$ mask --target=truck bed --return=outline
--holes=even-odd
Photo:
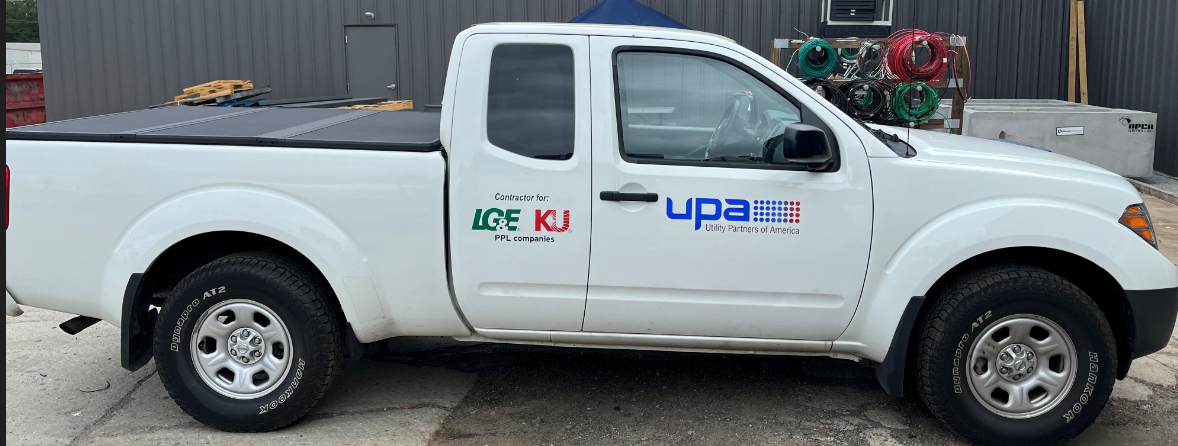
[[[46,132],[17,131],[23,136],[76,140],[9,140],[6,144],[6,166],[10,168],[10,224],[6,232],[6,291],[20,304],[94,317],[120,325],[125,293],[132,275],[146,273],[162,254],[179,243],[200,243],[205,234],[254,234],[297,250],[324,272],[358,338],[365,343],[415,330],[440,335],[466,332],[449,298],[446,276],[445,197],[446,161],[441,152],[383,142],[379,150],[337,150],[322,147],[374,147],[365,141],[406,136],[371,124],[355,131],[343,126],[344,138],[292,142],[314,148],[253,145],[247,123],[260,122],[254,136],[273,132],[276,122],[240,119],[282,113],[272,109],[218,121],[219,140],[235,144],[154,144],[144,140],[163,136],[122,131],[130,127],[126,115],[141,115],[130,124],[142,128],[169,122],[160,115],[172,112],[224,116],[227,112],[213,107],[188,107],[184,110],[135,112],[113,119],[95,118],[45,125]],[[278,128],[290,128],[348,110],[296,112]],[[367,277],[356,294],[348,293],[345,279]],[[367,116],[408,121],[405,112],[381,112]],[[213,142],[182,134],[169,142]],[[387,317],[384,308],[398,310]]]
[[[263,146],[427,152],[440,150],[439,129],[440,114],[427,112],[330,109],[190,107],[175,106],[90,117],[7,129],[6,140],[43,140],[66,141]]]

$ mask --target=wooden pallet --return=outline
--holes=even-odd
[[[227,96],[237,92],[254,89],[252,81],[246,80],[218,80],[195,86],[186,88],[181,95],[175,96],[174,102],[182,104],[188,101],[195,101],[200,102],[222,96]]]
[[[341,109],[379,110],[386,111],[392,111],[409,110],[413,109],[413,100],[401,100],[399,101],[390,101],[373,104],[355,105],[340,107],[335,107]]]
[[[206,92],[216,91],[224,89],[243,90],[253,89],[252,81],[248,80],[217,80],[191,87],[185,88],[183,92],[187,95],[194,94],[203,94]]]

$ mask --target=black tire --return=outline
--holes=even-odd
[[[205,425],[230,432],[258,432],[274,430],[295,422],[308,412],[326,392],[341,368],[343,355],[341,318],[326,285],[302,265],[272,253],[253,252],[229,255],[202,266],[183,280],[172,292],[162,308],[154,333],[154,354],[160,378],[172,399],[188,414]],[[231,398],[213,389],[201,376],[191,355],[193,330],[201,316],[219,304],[241,300],[262,304],[278,317],[290,336],[290,369],[273,389],[250,398]]]
[[[1081,289],[1059,276],[1038,268],[1024,265],[1007,264],[986,267],[964,275],[936,294],[922,317],[916,342],[915,381],[919,396],[929,409],[955,432],[973,442],[1004,445],[1057,444],[1072,439],[1093,423],[1106,404],[1112,392],[1117,364],[1115,340],[1111,329],[1101,310]],[[1070,339],[1075,348],[1076,365],[1068,375],[1075,377],[1070,389],[1057,393],[1063,396],[1054,407],[1038,414],[1033,411],[1023,414],[1029,418],[1013,418],[996,413],[974,393],[974,386],[967,375],[985,369],[985,365],[968,364],[973,348],[989,327],[1000,327],[997,323],[1005,318],[1028,314],[1039,316],[1054,322]]]

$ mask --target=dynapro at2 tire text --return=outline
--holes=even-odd
[[[224,431],[253,432],[273,430],[293,423],[308,412],[324,394],[340,370],[342,356],[342,334],[340,318],[325,284],[301,265],[283,257],[268,253],[243,253],[226,256],[203,266],[183,280],[168,297],[157,321],[154,336],[154,354],[160,378],[170,395],[186,413],[202,423]]]
[[[936,294],[921,319],[916,343],[915,380],[920,397],[932,412],[958,434],[978,443],[1012,445],[1061,443],[1075,437],[1093,422],[1109,399],[1115,379],[1117,359],[1113,334],[1101,310],[1082,290],[1061,277],[1041,269],[1023,265],[998,265],[977,270],[962,276]]]

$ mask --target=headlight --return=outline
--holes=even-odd
[[[1157,249],[1158,245],[1156,237],[1148,211],[1144,204],[1135,204],[1127,207],[1120,219],[1120,223],[1132,230]]]

